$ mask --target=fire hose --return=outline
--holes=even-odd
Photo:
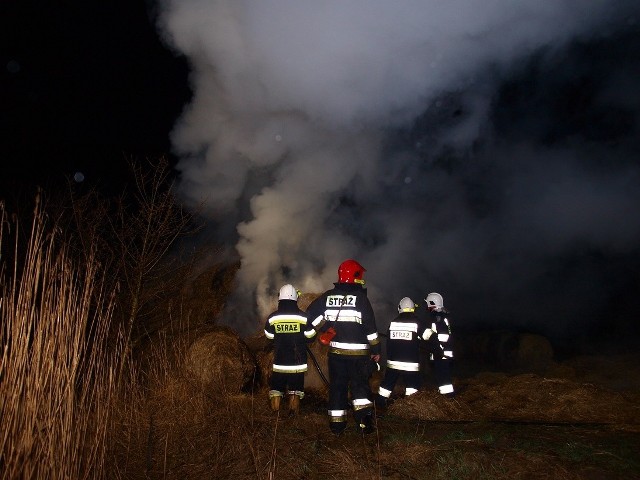
[[[307,344],[306,348],[309,355],[312,360],[312,361],[322,380],[327,387],[329,387],[329,382],[323,372],[315,356]]]

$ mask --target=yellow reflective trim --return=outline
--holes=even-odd
[[[331,353],[341,355],[356,356],[360,356],[369,355],[369,351],[368,349],[360,350],[349,350],[334,348],[333,347],[329,349],[329,353]]]
[[[275,333],[281,334],[294,333],[298,333],[302,330],[300,329],[301,324],[297,322],[276,322],[274,326]]]
[[[307,364],[287,365],[273,363],[273,371],[281,373],[301,373],[307,371]]]

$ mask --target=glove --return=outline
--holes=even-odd
[[[335,337],[336,333],[335,329],[332,327],[330,327],[323,333],[319,336],[319,341],[324,345],[329,345],[332,339]]]

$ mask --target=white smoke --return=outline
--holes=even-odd
[[[405,295],[419,298],[429,291],[442,291],[458,311],[471,291],[505,299],[545,273],[528,266],[531,258],[561,251],[578,238],[624,248],[639,238],[637,220],[631,230],[620,228],[604,236],[589,225],[594,216],[604,222],[611,211],[627,212],[639,198],[631,184],[621,184],[620,177],[601,176],[601,185],[594,184],[591,176],[576,177],[570,170],[580,159],[526,145],[497,145],[488,153],[473,154],[478,141],[493,143],[489,114],[498,84],[512,70],[545,47],[549,58],[574,38],[608,34],[618,23],[632,20],[633,2],[602,0],[541,1],[537,0],[338,0],[311,2],[304,0],[166,0],[160,26],[167,41],[190,61],[193,99],[173,130],[173,144],[180,157],[181,193],[193,205],[205,204],[206,214],[220,225],[231,222],[232,230],[220,228],[220,234],[234,239],[242,262],[238,278],[240,295],[256,303],[261,316],[267,314],[279,286],[288,281],[304,291],[322,291],[335,281],[337,265],[346,258],[355,258],[366,267],[370,297],[383,316]],[[426,130],[412,148],[394,149],[390,134],[411,127],[418,118],[426,122]],[[479,183],[488,214],[473,202],[473,182]],[[579,206],[590,205],[593,189],[600,190],[594,208],[582,213]],[[559,203],[566,206],[549,221],[548,214]],[[452,165],[438,167],[445,157]],[[505,306],[504,317],[514,313]],[[535,168],[544,164],[544,174]]]

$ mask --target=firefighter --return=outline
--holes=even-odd
[[[366,434],[373,432],[372,414],[373,410],[372,396],[369,384],[370,371],[372,362],[378,362],[380,358],[380,347],[373,309],[367,296],[364,277],[365,268],[352,258],[341,263],[338,269],[338,280],[333,289],[328,290],[310,304],[307,310],[309,320],[320,334],[319,340],[323,343],[329,345],[328,357],[329,377],[329,399],[328,412],[330,423],[330,430],[337,435],[341,434],[347,426],[347,413],[350,392],[354,418],[361,433]]]
[[[287,395],[289,415],[295,415],[299,412],[300,401],[304,396],[304,374],[307,370],[307,353],[306,344],[315,338],[316,331],[307,320],[307,314],[298,308],[298,302],[299,292],[290,284],[286,284],[280,289],[278,306],[277,310],[270,314],[266,321],[264,330],[266,338],[273,341],[274,347],[274,355],[269,395],[270,404],[273,411],[279,411],[283,395]]]
[[[430,348],[430,359],[432,362],[436,381],[438,385],[439,393],[451,398],[455,396],[454,389],[451,377],[451,363],[453,359],[453,355],[451,329],[450,321],[448,316],[449,312],[444,306],[443,301],[443,297],[439,293],[433,292],[427,295],[424,300],[429,313],[429,321],[430,325],[423,336],[424,340],[428,341]]]
[[[389,399],[398,380],[402,380],[405,388],[405,396],[415,394],[421,386],[420,365],[420,344],[427,330],[426,322],[415,314],[416,305],[410,297],[405,297],[400,300],[398,307],[398,315],[391,321],[387,333],[386,355],[387,355],[386,369],[376,397],[376,406],[379,413],[384,413]]]

